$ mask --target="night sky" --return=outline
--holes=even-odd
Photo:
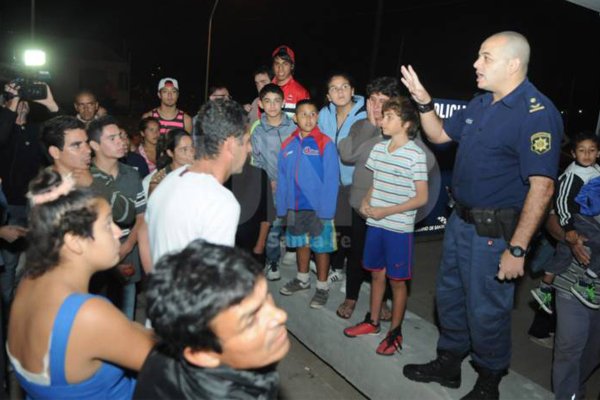
[[[412,63],[433,97],[468,99],[477,91],[473,65],[480,43],[490,34],[502,30],[516,30],[528,37],[532,50],[529,76],[532,82],[562,110],[570,131],[595,127],[600,105],[600,14],[563,0],[450,1],[416,0],[405,1],[377,0],[356,2],[339,0],[305,0],[301,2],[276,0],[220,0],[213,22],[213,39],[211,69],[211,82],[225,84],[238,102],[250,102],[256,95],[251,72],[261,64],[270,65],[270,53],[278,44],[289,44],[297,53],[296,77],[319,100],[324,98],[326,79],[332,70],[345,70],[355,76],[357,93],[362,93],[370,75],[398,75],[399,64]],[[71,0],[37,0],[36,5],[36,37],[72,37],[103,42],[122,55],[131,57],[131,85],[144,108],[155,105],[155,88],[159,77],[172,76],[180,81],[182,108],[191,113],[196,111],[203,98],[208,20],[213,1],[190,1],[172,0],[159,3],[105,0],[95,3]],[[4,2],[0,9],[0,40],[29,34],[30,9],[28,0]],[[378,3],[383,5],[379,44],[374,51]]]

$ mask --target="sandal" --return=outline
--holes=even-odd
[[[356,301],[354,300],[350,300],[346,299],[338,308],[336,312],[337,315],[341,318],[345,319],[349,319],[352,315],[356,305]]]
[[[380,320],[383,321],[390,321],[392,317],[392,312],[387,305],[385,301],[384,301],[382,305],[381,311],[380,314]]]

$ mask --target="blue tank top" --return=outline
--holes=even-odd
[[[66,381],[65,372],[65,359],[68,340],[74,319],[81,306],[90,298],[99,297],[88,294],[73,293],[66,298],[59,310],[54,322],[49,352],[50,387],[30,382],[22,375],[15,370],[16,375],[20,384],[27,394],[27,399],[112,399],[131,399],[135,388],[136,380],[125,375],[125,371],[119,367],[104,361],[96,373],[86,380],[76,384],[70,384]]]

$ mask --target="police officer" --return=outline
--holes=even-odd
[[[426,364],[405,365],[404,374],[409,379],[422,382],[434,381],[448,387],[459,388],[461,381],[461,361],[470,352],[478,377],[475,387],[464,399],[499,398],[498,384],[508,370],[511,354],[511,332],[510,321],[514,295],[514,279],[523,275],[524,259],[531,239],[545,215],[553,192],[558,167],[559,147],[563,130],[560,115],[553,104],[528,81],[527,72],[530,50],[527,39],[519,33],[507,31],[495,34],[484,41],[474,64],[478,87],[487,92],[472,99],[466,107],[444,122],[435,114],[431,95],[425,90],[412,66],[402,67],[402,82],[408,89],[419,109],[423,129],[432,143],[444,143],[452,140],[459,143],[453,175],[453,191],[457,205],[447,224],[443,247],[443,254],[437,277],[436,298],[440,329],[436,359]]]

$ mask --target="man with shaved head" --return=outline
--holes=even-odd
[[[474,64],[477,86],[485,92],[473,98],[465,108],[443,122],[434,112],[433,101],[411,66],[402,67],[402,81],[417,104],[423,129],[432,143],[458,142],[458,148],[453,173],[452,192],[457,204],[447,223],[442,258],[437,275],[436,298],[440,329],[436,359],[426,364],[413,364],[404,366],[404,375],[409,379],[422,382],[437,382],[447,387],[458,388],[461,383],[461,362],[469,354],[479,375],[475,386],[464,399],[498,399],[499,383],[508,370],[511,354],[511,312],[513,305],[515,279],[523,275],[524,261],[532,238],[545,216],[554,188],[563,129],[560,115],[553,104],[527,78],[530,48],[526,38],[517,32],[500,32],[484,40]]]

